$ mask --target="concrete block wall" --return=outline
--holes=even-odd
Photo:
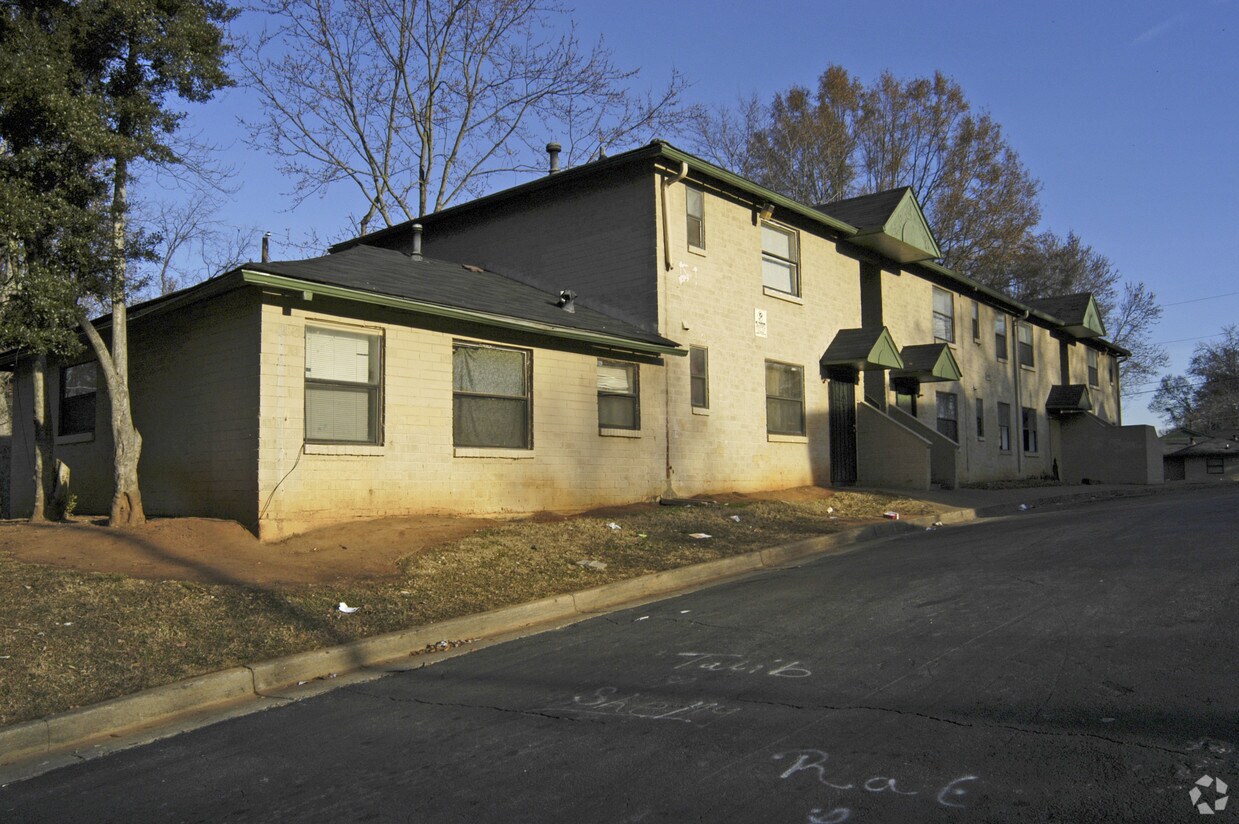
[[[648,363],[640,365],[641,431],[600,434],[597,407],[597,354],[552,349],[515,336],[495,338],[496,331],[422,318],[425,328],[410,327],[410,316],[391,311],[346,305],[328,300],[290,300],[267,302],[262,309],[262,379],[259,490],[263,512],[258,531],[263,540],[276,539],[320,525],[351,520],[432,512],[478,515],[530,513],[543,510],[570,511],[650,499],[662,492],[665,460],[661,366]],[[374,331],[383,336],[383,442],[378,446],[304,444],[305,329],[308,323]],[[525,349],[532,353],[533,450],[458,449],[453,446],[453,341],[458,339]]]
[[[671,270],[666,269],[660,229],[658,267],[653,275],[661,285],[665,313],[663,334],[685,345],[708,348],[709,410],[694,410],[691,404],[690,364],[685,360],[669,361],[666,373],[670,413],[672,479],[677,493],[684,495],[731,489],[746,491],[830,483],[828,387],[821,378],[819,360],[838,329],[859,326],[859,263],[838,253],[836,245],[776,208],[772,222],[796,232],[799,240],[800,296],[792,297],[763,289],[761,233],[751,203],[691,175],[687,182],[704,190],[705,249],[688,247],[684,182],[669,186],[665,194]],[[765,365],[768,359],[803,368],[806,432],[804,436],[767,435]],[[764,337],[757,334],[756,312],[765,313]]]
[[[233,519],[252,527],[256,520],[257,479],[258,303],[254,291],[238,290],[160,315],[135,320],[130,323],[130,387],[135,424],[143,438],[139,474],[145,511],[152,516],[201,516]],[[55,456],[71,468],[71,491],[77,498],[77,513],[107,515],[113,492],[109,396],[99,372],[94,434],[55,438]],[[29,361],[23,363],[17,379],[19,445],[12,457],[12,511],[15,517],[29,516],[34,501]],[[47,394],[51,400],[53,428],[58,426],[60,363],[48,369]],[[93,362],[85,352],[76,362]]]
[[[1061,478],[1068,483],[1079,483],[1086,478],[1095,482],[1112,483],[1145,484],[1161,483],[1164,479],[1162,446],[1153,427],[1148,425],[1114,426],[1091,414],[1086,413],[1062,417],[1060,422],[1061,442]]]
[[[858,466],[858,483],[863,486],[915,489],[930,489],[932,474],[932,452],[929,440],[901,423],[894,415],[887,415],[863,402],[858,407],[857,424],[858,452],[866,457]]]
[[[1059,382],[1060,371],[1058,342],[1045,327],[1033,325],[1034,366],[1030,368],[1017,364],[1017,317],[978,301],[979,335],[974,339],[972,328],[972,297],[940,285],[954,296],[955,341],[948,344],[962,372],[961,381],[923,383],[917,406],[917,420],[936,430],[936,392],[956,393],[960,452],[958,466],[960,483],[1044,476],[1052,472],[1056,448],[1044,404],[1052,386]],[[911,272],[882,271],[883,321],[899,346],[933,343],[933,283]],[[1036,409],[1038,441],[1035,453],[1023,450],[1021,407]],[[1010,405],[1010,450],[999,449],[998,402]],[[1007,345],[1004,359],[999,357],[994,330],[997,315],[1007,316]],[[984,436],[978,436],[975,405],[980,397],[984,419]]]
[[[1090,386],[1090,396],[1093,407],[1092,413],[1105,422],[1116,425],[1120,423],[1120,404],[1117,371],[1118,365],[1114,356],[1093,348],[1098,357],[1098,382],[1096,386]],[[1090,347],[1083,341],[1073,341],[1067,344],[1068,356],[1068,374],[1060,376],[1063,384],[1081,384],[1088,385],[1088,354]]]

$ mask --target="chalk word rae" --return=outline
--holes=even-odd
[[[676,670],[691,669],[699,669],[717,672],[744,674],[759,674],[764,669],[764,675],[783,678],[806,678],[812,675],[811,671],[798,660],[785,662],[784,659],[776,659],[769,664],[752,660],[740,654],[704,652],[679,652],[676,656],[687,659],[672,668]]]
[[[694,701],[687,703],[678,703],[646,696],[639,692],[621,696],[617,687],[606,686],[597,689],[591,694],[574,696],[570,704],[551,709],[558,711],[567,711],[593,715],[627,716],[652,720],[673,721],[703,726],[740,711],[740,707],[729,707],[714,701]]]
[[[837,783],[828,778],[825,765],[830,756],[826,751],[814,749],[801,749],[774,754],[773,759],[777,761],[795,760],[779,774],[780,779],[788,780],[799,773],[807,773],[820,784],[841,791],[862,791],[875,794],[882,793],[904,796],[922,796],[921,790],[906,789],[899,786],[896,778],[880,775],[867,778],[859,784],[852,781],[845,783]],[[978,780],[976,775],[963,775],[949,781],[941,787],[934,798],[937,804],[945,807],[965,808],[963,801],[967,793],[967,783]],[[837,808],[827,813],[817,808],[810,812],[809,824],[836,824],[846,821],[851,812],[846,808]]]

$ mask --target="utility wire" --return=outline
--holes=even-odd
[[[1211,300],[1239,295],[1239,291],[1221,294],[1170,303],[1166,303],[1160,304],[1163,308]]]

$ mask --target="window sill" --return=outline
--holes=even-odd
[[[693,415],[710,416],[710,409],[707,407],[691,407],[691,411]]]
[[[599,428],[598,434],[602,437],[636,438],[640,438],[643,433],[638,429]]]
[[[770,297],[799,305],[803,305],[803,300],[801,296],[778,290],[767,286],[763,286],[763,294]]]
[[[384,455],[385,449],[383,445],[365,444],[340,444],[306,443],[303,448],[306,455],[339,455],[372,457]]]
[[[687,247],[688,252],[702,257],[708,256],[705,248],[692,245],[693,244],[688,244]]]
[[[767,433],[767,441],[771,443],[789,443],[808,444],[808,439],[807,435],[789,435],[785,434]]]
[[[54,441],[55,445],[65,445],[92,442],[95,440],[95,435],[92,431],[67,435],[60,435],[56,436]]]
[[[1035,366],[1029,366],[1024,364],[1020,364],[1021,370],[1029,372],[1036,372]]]
[[[515,460],[532,459],[536,456],[532,449],[479,447],[454,447],[454,457],[463,458],[491,458]]]

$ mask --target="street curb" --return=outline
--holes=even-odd
[[[960,523],[977,518],[977,510],[961,509],[934,515],[881,522],[691,566],[659,572],[576,592],[462,617],[199,676],[51,716],[0,728],[0,765],[9,765],[36,757],[79,749],[97,740],[165,722],[189,713],[266,697],[284,688],[388,663],[413,655],[444,640],[479,640],[562,620],[591,617],[601,612],[820,555],[844,551],[854,546],[930,527],[935,522]]]

